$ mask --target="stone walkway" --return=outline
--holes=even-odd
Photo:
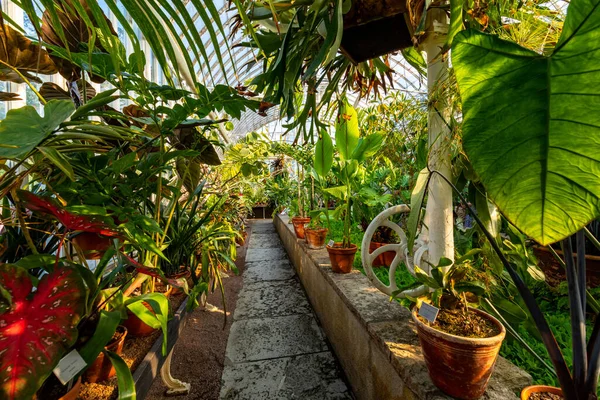
[[[243,278],[244,285],[239,296],[227,345],[220,398],[230,400],[281,400],[294,399],[311,400],[352,399],[340,373],[337,363],[325,342],[325,338],[314,316],[310,305],[273,225],[272,220],[257,220],[253,222]]]

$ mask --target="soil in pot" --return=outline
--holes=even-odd
[[[350,248],[346,248],[342,247],[342,243],[335,243],[334,246],[326,246],[329,256],[332,267],[332,271],[336,273],[350,273],[354,262],[354,258],[357,251],[357,246],[352,243]]]
[[[300,239],[305,239],[305,225],[309,223],[310,223],[310,218],[298,217],[293,217],[292,220],[293,225],[296,236]]]
[[[314,249],[320,249],[324,247],[328,229],[324,228],[314,228],[316,229],[309,228],[305,228],[305,234],[307,243],[309,248]]]
[[[81,389],[81,378],[78,378],[76,382],[72,385],[71,389],[68,389],[68,385],[62,385],[60,381],[52,374],[47,379],[34,398],[37,400],[75,400]]]
[[[556,387],[541,385],[535,385],[533,386],[529,386],[523,389],[520,396],[521,400],[563,400],[562,390]]]
[[[442,319],[437,325],[457,333],[465,332],[473,337],[460,336],[442,331],[421,320],[418,316],[416,307],[412,313],[413,320],[417,326],[417,330],[426,364],[433,383],[445,393],[462,400],[475,400],[480,398],[484,393],[493,370],[505,333],[504,327],[492,316],[480,310],[471,309],[464,319],[454,314],[437,316]],[[459,325],[470,321],[468,327],[446,327],[452,320]],[[490,322],[492,327],[488,323],[481,320],[481,318]]]
[[[116,375],[116,371],[112,365],[111,361],[102,353],[100,353],[94,362],[86,371],[84,376],[86,381],[92,383],[105,381]],[[122,354],[123,347],[127,333],[127,329],[123,326],[118,326],[114,336],[105,348],[110,351],[114,352],[118,354]]]
[[[464,310],[450,310],[442,309],[439,312],[435,323],[431,324],[419,315],[418,317],[420,321],[437,330],[458,336],[469,338],[486,338],[495,336],[500,334],[501,330],[497,325],[483,315],[473,312],[464,312]]]

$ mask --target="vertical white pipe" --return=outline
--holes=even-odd
[[[444,12],[431,16],[436,10],[430,10],[430,29],[422,48],[427,54],[428,105],[429,109],[428,125],[429,143],[429,159],[428,163],[430,170],[439,172],[451,180],[451,134],[448,124],[450,111],[446,96],[439,95],[441,87],[446,84],[448,77],[448,57],[442,57],[440,51],[446,41],[447,18]],[[428,238],[428,261],[436,266],[442,256],[454,260],[454,251],[452,189],[440,176],[433,175],[429,185],[425,219],[425,224],[429,231],[424,233]]]

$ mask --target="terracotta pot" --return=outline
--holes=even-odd
[[[128,319],[122,324],[127,330],[129,335],[135,337],[141,337],[148,336],[154,333],[157,329],[153,328],[145,323],[129,310],[127,310]],[[144,306],[149,310],[154,313],[151,306],[147,303],[143,302]]]
[[[245,245],[246,240],[248,236],[248,233],[245,231],[241,233],[242,237],[241,238],[237,237],[236,236],[235,243],[241,247]]]
[[[374,258],[372,266],[375,267],[379,267],[384,266],[389,267],[396,256],[396,252],[392,251],[387,251]],[[388,243],[370,242],[369,249],[369,253],[373,253],[376,249],[383,246]]]
[[[328,245],[326,246],[329,256],[333,272],[338,273],[347,273],[351,272],[354,260],[355,254],[357,251],[357,246],[352,243],[350,248],[346,248],[338,247],[336,246],[341,246],[341,243],[335,243],[333,247]]]
[[[116,375],[116,371],[113,366],[109,358],[105,357],[104,353],[100,353],[97,358],[88,368],[85,373],[85,380],[92,383],[103,382]],[[121,335],[119,339],[108,344],[105,349],[121,355],[125,339],[128,331],[124,326],[118,326],[116,330],[121,332]]]
[[[564,281],[566,278],[564,270],[558,261],[548,249],[538,246],[533,246],[534,254],[538,260],[538,264],[542,270],[547,276],[548,283],[556,285],[560,282],[556,281]],[[586,255],[586,273],[587,285],[591,287],[596,287],[600,286],[600,256]],[[562,251],[556,250],[557,254],[562,257],[563,255]],[[577,255],[574,251],[574,258],[577,259]]]
[[[320,249],[324,247],[328,229],[324,228],[319,228],[315,229],[305,228],[304,230],[307,243],[309,248],[314,249]]]
[[[92,260],[101,259],[105,252],[109,249],[112,244],[112,238],[111,238],[94,233],[84,232],[73,238],[73,243],[81,249],[85,255],[86,259]]]
[[[563,396],[562,389],[550,386],[540,385],[529,386],[524,388],[521,393],[521,400],[529,400],[530,395],[534,393],[548,393]]]
[[[56,400],[76,400],[79,393],[81,389],[82,379],[83,378],[79,377],[70,390],[65,394]],[[52,388],[47,388],[43,385],[42,388],[38,390],[38,393],[46,395],[45,398],[48,397],[48,391],[52,391]],[[34,400],[38,400],[39,396],[36,394],[33,398]],[[61,385],[57,379],[56,381],[56,385]]]
[[[418,334],[429,374],[434,384],[444,392],[459,399],[468,400],[474,400],[480,398],[484,393],[491,375],[503,340],[505,336],[505,329],[501,323],[490,315],[480,310],[470,309],[497,325],[500,330],[498,335],[488,338],[469,338],[457,336],[440,331],[426,325],[417,318],[418,308],[414,307],[412,316],[417,328]]]
[[[185,270],[172,276],[167,276],[168,278],[173,279],[178,279],[185,278],[188,282],[188,286],[189,284],[189,279],[191,276],[191,271],[184,267],[182,267],[186,269]],[[181,288],[175,286],[171,286],[169,293],[171,295],[176,295],[180,294],[184,292]]]
[[[80,376],[75,383],[69,391],[63,396],[58,399],[59,400],[76,400],[79,393],[81,389],[82,380]]]
[[[297,238],[301,239],[305,239],[305,231],[304,226],[309,223],[310,223],[311,218],[298,217],[294,217],[293,216],[292,221]]]

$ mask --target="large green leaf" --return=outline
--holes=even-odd
[[[336,144],[342,160],[346,160],[350,158],[358,143],[360,134],[358,122],[358,115],[355,109],[345,99],[341,101],[340,106],[339,113],[337,118],[335,138],[336,138]]]
[[[322,130],[318,140],[316,144],[315,150],[314,163],[314,168],[317,173],[320,177],[325,177],[329,172],[332,166],[333,162],[333,153],[334,153],[332,140],[329,134],[326,130]]]
[[[57,128],[64,121],[74,112],[75,108],[73,102],[66,100],[54,100],[47,103],[44,108],[44,115],[42,118],[31,105],[8,111],[6,118],[0,122],[0,159],[5,158],[10,159],[23,157],[30,151],[38,145]]]
[[[381,148],[383,144],[385,136],[382,132],[377,132],[360,139],[357,145],[352,154],[351,158],[360,162],[365,161],[376,154]]]
[[[463,146],[473,166],[487,190],[490,197],[513,224],[540,243],[545,245],[562,239],[576,232],[600,214],[600,112],[600,72],[597,61],[600,57],[600,0],[574,0],[569,7],[562,35],[552,55],[546,57],[499,38],[471,30],[461,32],[455,36],[452,57],[463,101],[464,122]]]

